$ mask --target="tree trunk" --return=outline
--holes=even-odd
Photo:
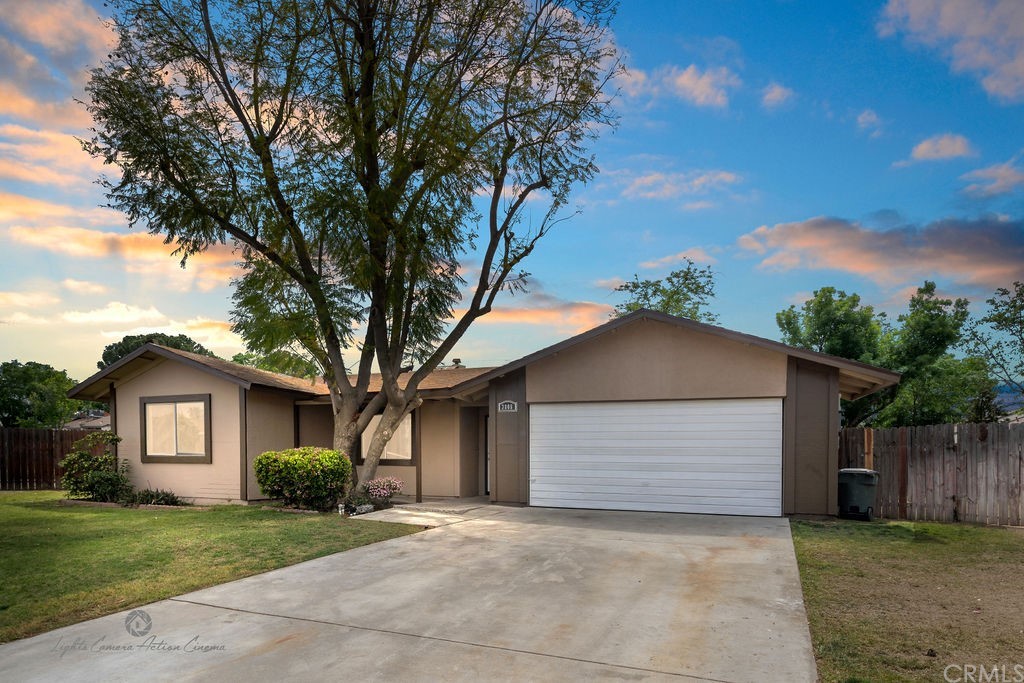
[[[400,423],[411,410],[410,406],[406,405],[399,408],[389,404],[382,413],[380,421],[370,440],[368,448],[363,463],[363,472],[362,481],[368,481],[375,478],[379,462],[389,441],[393,436]]]
[[[348,491],[354,490],[358,486],[359,480],[357,469],[355,464],[358,458],[359,440],[360,436],[354,416],[355,411],[343,405],[337,409],[333,409],[334,424],[333,437],[333,448],[349,458],[352,465],[352,474]]]

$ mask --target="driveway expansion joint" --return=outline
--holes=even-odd
[[[579,658],[494,645],[459,640],[380,628],[362,626],[327,620],[295,616],[231,607],[210,603],[184,599],[179,597],[171,597],[168,601],[194,605],[238,613],[297,621],[405,637],[415,638],[527,655],[610,667],[660,675],[671,676],[684,680],[700,681],[708,683],[739,683],[735,681],[641,667]]]

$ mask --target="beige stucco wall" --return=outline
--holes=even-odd
[[[528,403],[551,402],[653,400],[761,397],[782,397],[786,395],[787,367],[786,354],[659,322],[645,319],[617,329],[526,366],[526,399]]]
[[[246,493],[249,500],[265,498],[257,483],[252,464],[257,456],[265,451],[291,448],[295,445],[294,398],[288,394],[255,388],[247,392],[246,401],[246,432],[247,436],[246,451],[248,460]]]
[[[446,496],[456,497],[460,495],[460,468],[459,455],[460,433],[459,408],[453,399],[442,401],[426,401],[419,410],[421,442],[422,482],[424,496]]]
[[[180,496],[195,499],[199,502],[238,501],[240,497],[240,424],[239,387],[233,383],[222,380],[178,362],[161,360],[147,371],[116,386],[117,433],[123,439],[118,448],[118,457],[129,461],[131,483],[137,488],[167,489]],[[211,393],[212,462],[208,464],[180,463],[141,463],[141,446],[140,397],[149,397]]]

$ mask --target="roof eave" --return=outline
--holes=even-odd
[[[251,388],[252,383],[198,362],[184,356],[176,354],[157,345],[148,343],[141,346],[112,364],[101,370],[68,391],[67,396],[71,398],[78,398],[84,396],[86,400],[95,400],[109,396],[109,384],[99,392],[89,392],[93,386],[112,376],[147,353],[152,353],[163,358],[177,361],[247,389]],[[116,382],[118,378],[114,377],[110,382]]]

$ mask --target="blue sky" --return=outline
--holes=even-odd
[[[935,280],[943,294],[970,297],[977,311],[994,289],[1024,278],[1024,2],[978,0],[829,3],[789,2],[625,2],[611,28],[629,69],[618,83],[620,123],[593,148],[602,173],[574,197],[581,213],[555,230],[528,262],[534,286],[476,324],[453,355],[472,365],[500,364],[604,321],[617,300],[614,285],[632,276],[663,277],[686,256],[714,269],[719,292],[713,307],[726,327],[777,339],[774,314],[826,284],[859,293],[866,302],[896,314],[923,279]],[[0,358],[47,362],[81,380],[92,372],[103,346],[125,334],[154,329],[188,334],[224,356],[240,350],[242,342],[229,331],[231,252],[227,247],[204,255],[182,271],[159,240],[126,228],[124,218],[99,206],[98,164],[76,148],[89,120],[73,97],[80,96],[86,67],[104,53],[108,37],[97,19],[101,10],[79,0],[28,3],[0,0]]]

